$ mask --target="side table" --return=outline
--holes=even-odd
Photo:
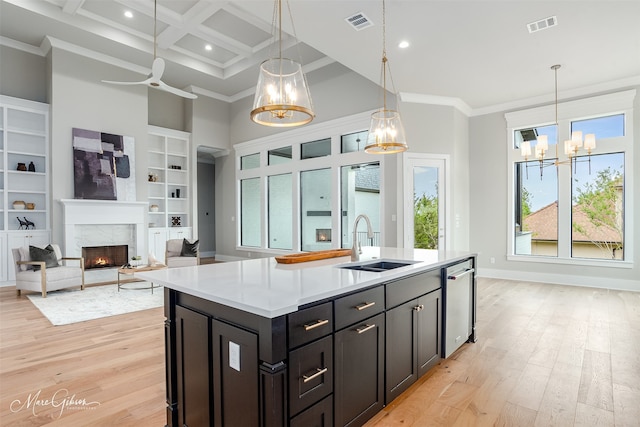
[[[150,281],[151,285],[147,287],[142,287],[128,288],[121,284],[120,278],[121,274],[128,275],[133,275],[138,272],[153,271],[167,268],[167,266],[162,264],[158,264],[156,265],[150,265],[137,267],[125,268],[118,268],[118,278],[117,282],[118,288],[118,293],[122,287],[122,289],[134,290],[151,289],[151,293],[153,294],[153,289],[161,286],[159,285],[155,285]]]

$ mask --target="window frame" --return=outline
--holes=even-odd
[[[558,255],[554,257],[537,255],[519,255],[515,253],[515,164],[524,161],[519,149],[515,148],[514,135],[517,129],[539,127],[555,123],[555,105],[550,105],[506,113],[505,117],[507,125],[507,169],[508,173],[507,190],[507,261],[535,262],[559,264],[601,266],[620,268],[633,268],[634,254],[633,193],[634,172],[633,163],[634,136],[633,121],[633,106],[636,90],[630,90],[565,102],[558,103],[558,141],[570,140],[571,122],[618,114],[624,114],[625,135],[620,137],[599,139],[596,134],[597,144],[594,154],[603,154],[620,152],[624,153],[625,174],[624,199],[625,226],[624,231],[624,260],[616,260],[573,258],[571,254],[572,232],[571,220],[572,182],[571,168],[567,165],[558,165]],[[558,160],[562,161],[567,159],[562,148],[558,147]],[[555,156],[555,149],[550,145],[548,158]]]
[[[381,247],[385,243],[384,180],[385,163],[391,160],[386,156],[374,156],[363,151],[341,153],[341,136],[346,134],[367,131],[370,123],[371,111],[287,131],[235,145],[235,164],[236,178],[235,183],[236,205],[236,250],[271,254],[275,255],[301,251],[301,227],[300,172],[305,171],[330,168],[331,172],[331,227],[333,236],[341,236],[340,202],[341,198],[341,167],[350,165],[380,161],[380,221]],[[268,176],[292,173],[292,228],[293,250],[284,250],[269,248],[268,233]],[[240,182],[250,178],[259,178],[261,191],[260,236],[261,245],[257,247],[242,246],[241,241],[242,221],[241,217]],[[301,159],[301,144],[331,138],[331,155],[312,158]],[[279,147],[292,146],[292,157],[295,161],[274,165],[268,165],[268,151]],[[260,167],[252,169],[241,170],[241,157],[256,153],[260,154]],[[331,249],[340,249],[341,239],[333,238],[331,244]]]

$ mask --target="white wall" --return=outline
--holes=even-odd
[[[0,93],[4,95],[45,103],[47,102],[47,86],[46,57],[27,53],[0,44]]]
[[[633,268],[613,268],[597,266],[583,266],[558,264],[554,263],[510,261],[506,260],[507,252],[508,198],[507,189],[507,136],[504,112],[470,118],[470,161],[469,165],[471,178],[469,192],[472,216],[470,227],[470,249],[479,253],[478,262],[481,276],[573,284],[589,286],[640,290],[640,233],[636,232],[633,238],[634,251]],[[640,187],[640,150],[636,144],[633,156],[634,176],[633,184],[636,196]],[[640,96],[636,96],[635,100],[633,121],[636,141],[640,126]],[[632,218],[625,218],[637,227],[640,222],[640,197],[635,196]],[[495,258],[495,264],[490,263],[491,258]]]

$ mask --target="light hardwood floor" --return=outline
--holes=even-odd
[[[478,343],[465,345],[449,359],[442,362],[409,390],[367,423],[366,427],[407,426],[640,426],[640,293],[636,293],[511,281],[479,279]],[[14,288],[0,288],[0,426],[164,426],[164,379],[163,314],[161,308],[65,326],[52,326],[25,297],[16,297]],[[57,391],[58,403],[69,402],[68,409],[41,400],[53,398]],[[31,397],[43,404],[33,408],[19,407]],[[99,403],[95,406],[84,405],[82,401]]]

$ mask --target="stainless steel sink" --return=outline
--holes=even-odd
[[[355,270],[359,271],[380,272],[384,272],[390,270],[407,266],[417,263],[419,261],[391,260],[377,260],[372,262],[352,264],[347,264],[336,266],[339,268]]]

